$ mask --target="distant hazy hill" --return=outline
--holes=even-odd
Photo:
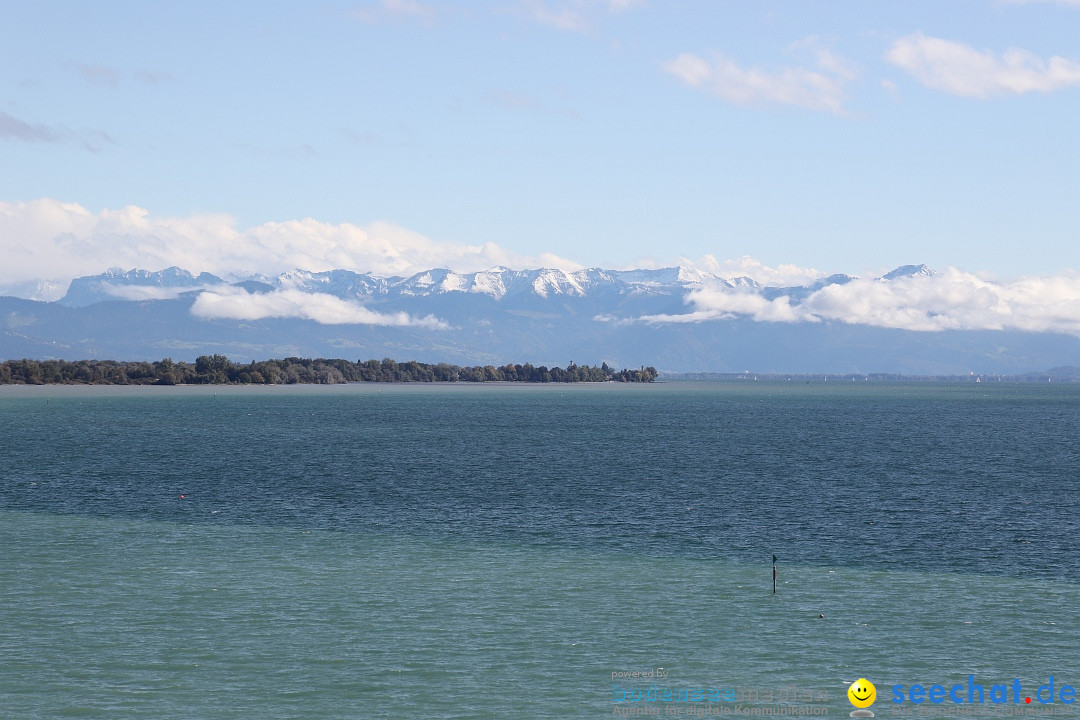
[[[763,287],[750,278],[722,278],[686,268],[622,271],[591,269],[579,271],[494,269],[470,274],[434,269],[407,277],[384,277],[342,270],[323,272],[294,271],[271,277],[223,278],[171,268],[158,272],[117,270],[73,280],[64,298],[48,303],[0,296],[0,359],[37,358],[173,359],[191,361],[199,355],[224,354],[237,361],[294,356],[363,359],[378,357],[474,365],[527,361],[562,366],[574,360],[606,362],[615,367],[655,366],[662,371],[715,372],[887,372],[916,374],[1021,373],[1040,368],[1073,365],[1080,356],[1080,339],[1070,335],[1013,331],[967,331],[919,332],[836,322],[764,322],[736,312],[693,322],[686,296],[704,290],[797,305],[819,289],[852,282],[848,275],[833,275],[799,287]],[[874,281],[885,285],[932,274],[924,265],[904,266]],[[674,318],[660,322],[641,319]]]
[[[1059,378],[1080,378],[1080,367],[1074,366],[1059,366],[1048,370],[1043,373],[1050,377]]]

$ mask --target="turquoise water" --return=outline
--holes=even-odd
[[[662,686],[732,688],[750,699],[723,706],[769,710],[804,704],[846,718],[848,683],[865,676],[878,685],[877,716],[890,715],[890,686],[966,683],[970,673],[984,686],[1020,680],[1026,696],[1054,676],[1056,685],[1080,683],[1080,585],[1076,571],[1079,389],[1069,387],[879,386],[674,384],[648,387],[138,388],[0,388],[0,717],[350,718],[367,717],[602,717],[629,705],[613,702],[613,685],[647,688],[653,680],[612,680],[612,673],[666,669]],[[815,697],[810,703],[763,698],[793,685]],[[771,554],[780,555],[778,593],[771,594]]]

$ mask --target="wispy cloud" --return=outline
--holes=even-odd
[[[40,124],[31,124],[0,110],[0,138],[18,140],[29,142],[59,143],[64,142],[62,134],[54,128]]]
[[[382,6],[391,12],[418,18],[427,19],[433,19],[436,13],[435,6],[419,2],[416,0],[382,0]]]
[[[644,4],[643,0],[523,0],[522,6],[527,15],[536,23],[568,32],[585,33],[592,30],[598,18],[604,15],[620,13],[637,6]]]
[[[191,313],[199,317],[210,319],[258,320],[268,318],[294,318],[311,320],[323,324],[356,324],[401,327],[417,327],[437,330],[450,328],[447,323],[431,315],[418,318],[403,312],[391,313],[379,313],[363,306],[325,293],[309,293],[298,290],[281,290],[268,293],[251,293],[239,288],[201,292],[191,307]]]
[[[526,3],[526,8],[531,18],[540,24],[561,30],[575,32],[585,32],[592,26],[588,17],[580,7],[581,3],[553,5],[543,0],[531,0]]]
[[[367,23],[375,23],[386,20],[415,20],[427,23],[432,23],[438,18],[438,9],[435,4],[423,3],[416,0],[381,0],[372,6],[355,10],[351,13],[353,18]]]
[[[100,65],[80,64],[78,67],[81,75],[87,82],[93,85],[115,88],[117,87],[121,74],[119,70],[115,68]]]
[[[488,101],[495,106],[505,109],[525,112],[535,115],[552,117],[579,118],[581,114],[569,107],[548,104],[529,94],[496,89],[487,94]]]
[[[135,77],[138,81],[147,85],[155,85],[173,80],[173,76],[166,72],[156,72],[144,69],[137,72]]]
[[[72,146],[93,152],[100,152],[104,145],[115,145],[116,141],[106,131],[89,129],[76,133],[62,127],[42,124],[32,124],[0,110],[0,140],[11,140],[35,143],[46,143]]]
[[[0,202],[0,282],[16,282],[39,278],[64,279],[101,272],[111,267],[144,268],[177,267],[220,274],[255,272],[271,275],[296,268],[318,271],[342,268],[385,275],[407,275],[434,267],[445,267],[466,273],[502,265],[516,267],[555,267],[570,270],[581,269],[580,264],[552,255],[524,256],[492,243],[477,245],[438,242],[390,222],[375,222],[365,226],[327,223],[310,218],[266,223],[248,228],[237,228],[234,218],[225,214],[202,214],[179,218],[154,216],[146,209],[135,206],[92,212],[80,205],[45,198],[29,202]]]
[[[999,55],[989,51],[981,51],[963,43],[915,33],[896,40],[885,56],[888,61],[911,74],[925,86],[959,96],[983,98],[998,95],[1021,94],[1032,92],[1051,92],[1080,84],[1080,63],[1057,55],[1045,60],[1026,50],[1013,48]]]
[[[687,295],[690,312],[683,314],[645,316],[639,319],[650,324],[694,323],[742,316],[765,322],[818,322],[829,321],[917,331],[968,330],[1017,330],[1066,333],[1080,335],[1080,277],[1070,272],[1051,276],[1027,277],[1005,282],[989,280],[955,268],[934,275],[902,277],[887,281],[878,279],[856,279],[846,283],[825,286],[802,299],[790,295],[768,296],[749,289],[733,289],[719,282],[709,283]]]
[[[721,53],[714,53],[708,58],[691,53],[684,53],[663,65],[664,69],[687,85],[737,105],[748,106],[789,105],[841,115],[845,113],[846,85],[858,75],[854,66],[844,58],[817,43],[816,38],[808,38],[789,47],[789,52],[811,55],[810,64],[790,65],[774,68],[742,66]]]

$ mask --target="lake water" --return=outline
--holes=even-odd
[[[931,708],[937,718],[964,707],[976,716],[1005,717],[1018,711],[1067,712],[1061,687],[1080,683],[1080,386],[1003,384],[747,383],[537,386],[501,385],[190,388],[1,387],[0,399],[0,718],[589,718],[648,711],[689,716],[750,713],[848,717],[847,685],[862,676],[876,683],[878,717]],[[970,675],[988,691],[984,705],[894,703],[892,686],[968,684]],[[1053,678],[1056,704],[1041,705],[1035,692]],[[1008,706],[989,702],[995,684],[1008,684]],[[771,555],[779,555],[777,593],[772,592]],[[652,685],[675,700],[649,702]],[[619,676],[659,669],[664,678]]]

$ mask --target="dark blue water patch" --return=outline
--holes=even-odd
[[[5,398],[0,407],[0,506],[5,509],[203,523],[267,525],[612,549],[623,552],[761,561],[774,553],[788,561],[893,569],[929,569],[1079,580],[1077,519],[1080,472],[1080,393],[1048,387],[967,390],[942,386],[851,388],[687,384],[634,388],[578,387],[399,388],[300,392],[102,394],[41,399]]]

